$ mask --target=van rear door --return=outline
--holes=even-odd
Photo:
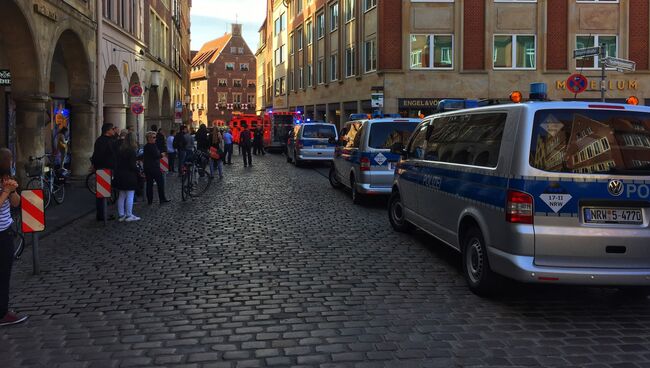
[[[591,109],[546,109],[535,112],[529,161],[531,167],[541,170],[543,174],[536,173],[531,177],[512,180],[513,184],[534,197],[535,263],[541,266],[615,268],[650,268],[650,113],[619,108],[595,108]]]
[[[396,143],[401,143],[406,146],[412,133],[421,121],[416,120],[399,119],[392,121],[385,121],[373,122],[370,126],[368,141],[368,145],[370,164],[370,183],[371,187],[384,188],[389,188],[392,186],[395,168],[400,159],[399,155],[390,152],[390,148]]]

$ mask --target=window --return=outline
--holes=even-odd
[[[218,95],[218,103],[221,104],[226,104],[227,102],[227,93],[225,92],[219,92]]]
[[[576,38],[576,47],[577,49],[592,47],[604,44],[606,56],[617,57],[617,36],[613,35],[578,35]],[[594,56],[576,59],[576,68],[580,69],[583,68],[601,68],[600,57],[598,56]]]
[[[336,81],[338,78],[338,70],[337,66],[338,62],[338,54],[334,54],[330,56],[330,81]]]
[[[377,59],[376,40],[365,41],[364,53],[364,57],[365,71],[366,73],[374,71],[377,69]]]
[[[468,114],[456,115],[440,118],[434,120],[428,137],[424,159],[459,164],[486,167],[496,167],[498,162],[501,140],[507,117],[507,113],[481,113],[477,114]]]
[[[319,13],[316,18],[317,24],[316,23],[317,38],[320,39],[324,37],[325,33],[325,14],[323,13]]]
[[[226,62],[225,65],[225,69],[228,71],[234,71],[235,67],[235,63],[233,62]]]
[[[288,81],[289,85],[289,90],[295,90],[294,72],[292,69],[289,73]]]
[[[247,63],[240,63],[240,71],[249,71],[249,64]]]
[[[236,104],[241,104],[242,100],[242,94],[240,93],[233,93],[233,102]]]
[[[286,25],[286,13],[282,13],[279,17],[275,19],[274,24],[274,31],[276,36],[279,34],[285,29]]]
[[[364,6],[364,11],[366,11],[370,10],[375,7],[376,7],[377,3],[377,0],[363,0]]]
[[[348,123],[341,131],[341,141],[346,143],[345,144],[346,149],[358,148],[360,143],[360,139],[361,134],[359,134],[362,129],[363,125],[362,123],[357,122],[355,123]]]
[[[494,35],[493,60],[493,67],[496,69],[536,69],[536,39],[534,35]]]
[[[300,89],[304,89],[304,71],[302,67],[299,68],[298,83],[298,88]]]
[[[247,87],[249,88],[253,88],[257,85],[256,84],[255,80],[248,80],[247,83]]]
[[[297,45],[296,46],[297,50],[300,51],[303,49],[303,31],[302,29],[298,29],[296,32],[296,40],[295,40]]]
[[[350,47],[346,49],[346,77],[350,77],[355,75],[355,51],[354,47]]]
[[[242,47],[238,47],[238,54],[244,54],[244,48]]]
[[[283,45],[276,49],[274,53],[275,59],[275,64],[276,66],[281,64],[284,63],[284,51],[285,45]]]
[[[230,50],[231,54],[236,54],[237,52],[237,47],[231,47]]]
[[[289,37],[289,49],[290,55],[294,55],[294,34],[292,33]]]
[[[411,69],[453,69],[453,35],[411,35],[410,40],[410,59]]]
[[[593,3],[597,2],[608,3],[616,3],[619,1],[617,0],[579,0],[576,2],[581,3]]]
[[[313,36],[312,23],[311,21],[307,21],[305,25],[305,35],[307,43],[307,45],[311,45],[313,42]]]
[[[306,68],[307,76],[307,86],[309,87],[313,86],[313,75],[312,64],[307,64],[307,70]]]
[[[242,80],[240,79],[233,79],[233,87],[242,87]]]
[[[303,0],[295,0],[295,14],[297,15],[301,13],[303,8]]]
[[[227,79],[219,79],[218,82],[218,86],[221,87],[226,87],[228,86],[227,81]]]
[[[324,59],[319,59],[317,65],[317,83],[320,84],[324,84],[325,80],[325,71],[324,73],[325,64],[324,66],[325,62]]]
[[[354,4],[355,0],[345,0],[344,17],[346,23],[354,19]]]
[[[330,31],[334,31],[338,29],[339,15],[339,4],[338,2],[333,4],[329,6],[330,16]]]
[[[418,125],[417,123],[409,122],[380,122],[371,124],[368,141],[368,145],[370,148],[383,149],[391,148],[396,143],[400,143],[404,144],[409,138]]]
[[[250,104],[255,104],[255,94],[247,94],[247,102],[250,106]]]
[[[430,121],[420,126],[420,127],[414,135],[409,144],[408,150],[408,154],[409,158],[416,159],[424,159],[424,155],[426,148],[426,135]]]

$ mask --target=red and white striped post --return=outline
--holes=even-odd
[[[169,161],[167,156],[163,156],[160,160],[160,169],[163,174],[168,173],[170,170]]]
[[[36,190],[23,190],[21,193],[21,205],[22,231],[26,234],[31,233],[33,242],[32,254],[33,256],[33,271],[34,275],[38,275],[40,272],[40,262],[38,248],[38,233],[44,231],[45,229],[44,199],[43,190],[38,189]]]
[[[112,194],[112,174],[111,170],[107,169],[97,169],[96,172],[96,197],[103,199],[103,213],[104,223],[106,226],[107,220],[107,198],[110,198]]]

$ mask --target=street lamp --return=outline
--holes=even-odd
[[[159,86],[160,84],[160,71],[158,70],[152,70],[151,72],[150,87],[154,88]]]

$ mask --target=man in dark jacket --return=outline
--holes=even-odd
[[[195,134],[195,140],[197,145],[197,149],[203,152],[207,152],[210,146],[209,133],[205,124],[201,124],[198,130]]]
[[[102,126],[102,135],[98,137],[94,145],[94,150],[91,158],[91,162],[95,170],[102,169],[107,169],[114,170],[116,163],[116,157],[115,142],[116,128],[110,123],[104,123]],[[97,209],[96,217],[97,221],[104,221],[104,200],[100,198],[96,198],[96,211]]]
[[[151,205],[153,201],[153,184],[155,180],[157,185],[160,204],[163,204],[169,202],[165,195],[165,186],[163,176],[160,167],[160,160],[162,156],[161,152],[158,150],[156,142],[157,139],[156,132],[151,131],[146,134],[147,143],[144,147],[143,164],[146,177],[146,193],[148,204]]]
[[[157,130],[152,129],[152,131],[156,132],[155,143],[160,153],[165,153],[167,152],[166,143],[166,137],[165,137],[163,129],[162,128]]]
[[[182,168],[184,164],[186,156],[187,147],[185,136],[187,129],[185,125],[181,125],[178,133],[174,136],[173,146],[177,152],[178,162],[178,177],[182,176]]]
[[[240,133],[239,141],[239,145],[241,149],[244,162],[244,167],[252,166],[252,157],[251,152],[252,144],[251,133],[248,129],[246,122],[241,124],[243,129]]]

